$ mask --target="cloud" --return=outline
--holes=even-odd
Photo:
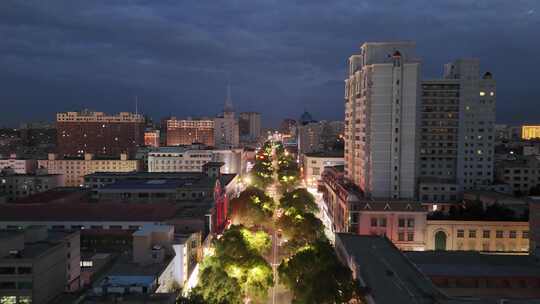
[[[10,113],[0,114],[1,122],[13,123],[30,119],[53,119],[54,111],[69,110],[82,106],[107,111],[117,111],[132,107],[134,94],[140,96],[143,109],[156,118],[171,114],[179,116],[212,115],[220,109],[224,99],[226,82],[230,80],[233,87],[233,98],[238,110],[261,111],[272,124],[287,116],[297,117],[303,109],[312,110],[315,117],[333,119],[342,118],[342,90],[346,58],[356,52],[363,41],[399,40],[415,40],[424,65],[425,77],[438,77],[444,63],[459,57],[480,57],[483,68],[492,71],[498,81],[499,109],[502,114],[513,108],[524,108],[535,103],[540,90],[523,84],[524,77],[534,84],[540,80],[534,68],[540,61],[534,53],[540,46],[535,31],[540,22],[534,13],[539,5],[536,0],[431,1],[425,0],[404,1],[316,0],[117,1],[98,0],[94,1],[70,0],[47,1],[31,0],[0,0],[0,77],[6,84],[0,92],[0,102],[9,104]],[[511,117],[499,117],[504,121],[520,121],[519,112]]]

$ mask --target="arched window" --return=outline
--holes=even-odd
[[[447,237],[445,232],[443,231],[437,231],[435,235],[435,250],[446,250],[446,241]]]

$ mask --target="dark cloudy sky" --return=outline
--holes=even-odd
[[[363,41],[414,40],[424,64],[423,73],[425,78],[441,75],[443,64],[458,57],[480,57],[483,70],[491,70],[498,82],[498,121],[513,123],[523,121],[540,122],[540,0],[373,0],[173,0],[123,1],[103,0],[0,0],[0,125],[36,120],[54,120],[54,112],[88,108],[109,112],[134,110],[134,98],[139,96],[141,110],[155,118],[167,115],[186,116],[213,115],[222,107],[228,78],[232,87],[233,98],[237,111],[262,111],[267,125],[274,124],[286,116],[297,117],[307,108],[316,119],[341,119],[343,115],[343,82],[347,57],[358,50]]]

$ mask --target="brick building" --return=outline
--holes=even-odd
[[[162,129],[166,130],[166,144],[169,146],[186,145],[190,145],[194,143],[202,143],[209,146],[214,146],[214,121],[210,119],[178,119],[175,117],[171,117],[171,118],[164,120]]]
[[[117,156],[123,153],[134,154],[139,146],[144,146],[144,120],[143,115],[126,112],[121,112],[116,115],[108,115],[102,112],[92,112],[87,110],[79,112],[69,112],[57,113],[56,128],[57,126],[57,151],[60,156],[81,156],[88,152],[97,155]]]

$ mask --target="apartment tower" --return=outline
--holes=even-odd
[[[407,199],[414,198],[416,194],[417,160],[419,115],[421,91],[420,86],[420,62],[415,55],[415,44],[411,42],[398,42],[394,43],[364,43],[361,47],[359,55],[354,55],[349,58],[348,77],[345,81],[345,177],[358,186],[367,197],[376,198]]]

